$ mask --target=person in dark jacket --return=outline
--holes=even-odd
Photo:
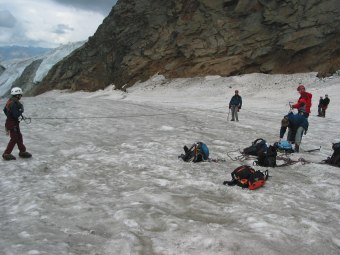
[[[231,121],[238,121],[238,113],[242,106],[242,98],[239,94],[239,91],[237,90],[235,90],[235,94],[231,99],[229,103],[229,109],[230,109],[232,113],[232,117]]]
[[[324,117],[325,117],[326,111],[330,102],[330,100],[327,94],[326,94],[324,99],[323,100],[321,108],[321,116]]]
[[[19,149],[19,156],[25,158],[30,158],[32,155],[26,151],[26,147],[23,143],[23,138],[20,129],[19,125],[20,121],[19,119],[22,115],[24,111],[24,106],[19,102],[22,96],[22,92],[21,88],[16,87],[11,89],[11,93],[12,97],[8,101],[4,109],[4,113],[5,113],[7,117],[5,125],[6,129],[9,133],[10,137],[10,140],[5,151],[2,156],[4,160],[14,160],[17,158],[11,154],[13,149],[16,144]]]
[[[306,134],[308,129],[309,124],[307,119],[304,115],[296,114],[296,115],[291,112],[282,119],[281,124],[280,134],[280,138],[281,140],[284,136],[288,126],[289,129],[287,139],[290,143],[295,143],[295,152],[299,152],[299,148],[301,143],[303,134],[307,135]]]
[[[324,97],[320,96],[318,107],[318,116],[321,117],[322,116],[322,112],[323,98]]]

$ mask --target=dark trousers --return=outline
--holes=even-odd
[[[19,126],[16,126],[9,130],[10,136],[10,140],[4,153],[5,154],[11,154],[15,145],[17,144],[18,147],[20,152],[25,152],[26,150],[26,148],[24,144],[23,143],[23,139]]]

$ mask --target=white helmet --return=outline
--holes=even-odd
[[[22,95],[23,94],[22,89],[18,87],[15,87],[11,89],[11,95]]]

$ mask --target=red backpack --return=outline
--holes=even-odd
[[[226,185],[232,186],[237,185],[243,188],[248,188],[252,190],[256,189],[265,185],[265,183],[269,176],[268,171],[267,169],[264,173],[258,170],[257,171],[251,167],[247,165],[243,165],[237,168],[231,173],[232,179],[231,181],[224,181],[223,184]]]

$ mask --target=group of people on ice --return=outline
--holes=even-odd
[[[283,139],[288,127],[287,141],[295,145],[294,151],[298,153],[302,139],[303,134],[307,134],[308,127],[309,125],[308,118],[311,112],[312,100],[312,94],[306,91],[305,85],[300,85],[296,88],[300,95],[300,96],[296,104],[291,105],[291,109],[297,109],[298,113],[294,114],[292,111],[283,118],[281,122],[280,136],[280,140]],[[242,98],[239,94],[239,90],[235,90],[235,95],[231,99],[229,103],[229,108],[232,112],[232,116],[231,121],[238,121],[238,113],[242,106]],[[330,102],[330,100],[326,93],[325,98],[320,97],[318,108],[319,114],[317,115],[325,118],[326,110]]]

